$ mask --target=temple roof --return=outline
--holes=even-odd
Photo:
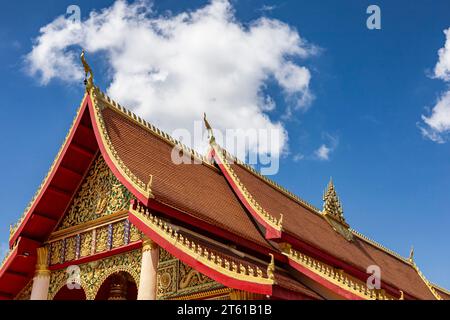
[[[207,260],[191,254],[176,241],[160,240],[165,249],[189,264],[194,264],[212,278],[216,276],[238,288],[244,283],[256,293],[260,289],[266,294],[273,292],[274,288],[300,292],[305,296],[316,299],[321,298],[290,274],[295,272],[323,281],[324,285],[349,293],[343,297],[369,298],[374,295],[349,290],[347,279],[362,282],[367,277],[366,268],[370,265],[378,265],[382,272],[382,287],[386,292],[385,299],[398,299],[402,290],[408,299],[436,299],[442,291],[433,287],[414,264],[351,229],[345,229],[353,235],[351,239],[344,238],[327,220],[322,212],[239,161],[228,164],[223,156],[228,153],[213,142],[213,161],[184,146],[173,138],[116,103],[94,86],[85,97],[64,144],[42,185],[16,227],[12,230],[10,244],[12,248],[29,238],[40,243],[44,243],[65,212],[83,176],[98,149],[110,168],[122,184],[132,192],[140,206],[149,210],[162,213],[164,218],[211,238],[216,237],[220,241],[234,246],[261,260],[273,253],[277,265],[294,267],[288,271],[283,268],[275,272],[275,282],[234,274],[228,271],[212,267]],[[7,269],[18,261],[20,254],[11,254],[5,261],[0,270],[0,292],[13,294],[17,288],[6,287],[2,291],[6,273],[14,274],[17,269]],[[175,164],[170,157],[175,146],[187,156],[199,164]],[[140,225],[147,236],[157,235],[154,230],[137,218],[138,214],[130,209],[130,218]],[[31,265],[23,275],[26,280],[31,277],[34,262],[31,257],[26,264]],[[308,265],[309,261],[323,263],[326,267],[317,269]],[[334,271],[325,273],[326,268],[344,271],[336,281]],[[282,248],[287,244],[293,250],[287,251]],[[250,263],[244,259],[241,263]],[[195,264],[192,259],[199,259]]]
[[[283,230],[288,236],[299,240],[306,245],[319,250],[324,254],[337,259],[363,272],[371,265],[376,265],[381,268],[383,281],[423,299],[433,299],[434,297],[427,286],[417,274],[415,270],[406,259],[388,252],[378,245],[357,235],[350,242],[333,230],[319,211],[301,202],[297,201],[254,173],[245,166],[240,164],[232,164],[232,169],[253,196],[269,213],[274,215],[283,213]],[[315,250],[311,250],[307,253],[314,255]],[[314,256],[319,257],[318,252]]]

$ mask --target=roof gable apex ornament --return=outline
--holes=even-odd
[[[326,220],[333,228],[337,232],[343,236],[349,241],[353,240],[353,233],[351,232],[349,224],[345,220],[343,213],[342,205],[336,191],[331,177],[326,190],[324,193],[323,198],[324,203],[323,206],[322,215]]]
[[[415,247],[411,246],[409,257],[408,259],[409,263],[414,264],[415,264],[414,257],[414,248]]]
[[[85,75],[84,82],[86,89],[88,92],[94,87],[93,74],[91,67],[90,67],[85,58],[85,52],[83,48],[80,58],[84,69]],[[88,76],[89,73],[89,78]]]
[[[205,112],[203,115],[203,117],[204,123],[206,128],[208,131],[209,144],[212,145],[216,144],[215,143],[215,138],[213,132],[213,130],[207,119],[206,114]]]

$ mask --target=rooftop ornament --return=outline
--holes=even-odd
[[[209,138],[209,142],[210,144],[214,144],[215,142],[215,138],[213,132],[213,130],[206,117],[206,113],[205,112],[203,118],[205,126],[208,131]]]
[[[80,56],[80,58],[84,68],[85,76],[84,82],[87,91],[90,91],[91,87],[92,89],[94,85],[93,78],[93,73],[91,68],[87,62],[85,58],[85,52],[83,49],[82,52]],[[88,75],[89,73],[89,77]]]
[[[335,189],[332,179],[331,178],[323,197],[324,204],[323,205],[322,215],[333,228],[337,232],[344,236],[347,240],[351,241],[353,239],[353,235],[348,224],[345,220],[343,213],[342,205],[338,196]]]

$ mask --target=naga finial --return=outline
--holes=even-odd
[[[215,138],[213,134],[213,130],[206,117],[206,113],[204,113],[204,117],[203,118],[205,126],[208,131],[209,136],[209,140],[210,144],[213,144],[215,142]]]
[[[414,263],[414,248],[412,245],[411,248],[408,260],[410,263]]]
[[[80,54],[81,61],[83,65],[85,74],[84,84],[85,84],[87,90],[90,90],[93,86],[93,74],[92,70],[87,62],[85,58],[85,52],[83,48],[81,55]],[[89,73],[89,78],[88,76]]]

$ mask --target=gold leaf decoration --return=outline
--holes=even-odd
[[[98,155],[91,166],[87,175],[76,195],[69,209],[58,227],[59,230],[94,220],[102,216],[108,215],[128,208],[131,198],[131,194],[118,180],[111,171],[101,155]]]

